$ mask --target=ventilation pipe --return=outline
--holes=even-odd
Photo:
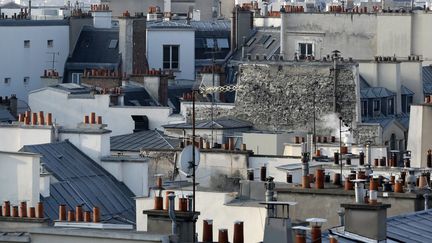
[[[233,243],[244,243],[244,223],[241,221],[235,221],[234,224],[234,228]]]
[[[338,210],[337,213],[339,217],[339,224],[340,226],[344,226],[345,224],[345,220],[344,215],[345,217],[345,212],[343,208],[342,208]]]
[[[365,192],[364,191],[364,184],[365,180],[363,179],[357,179],[352,181],[355,183],[355,202],[359,204],[362,203],[364,203]]]
[[[218,243],[228,243],[228,229],[219,229],[218,239]]]
[[[430,194],[428,193],[426,193],[423,195],[424,199],[424,210],[428,210],[429,208],[429,206],[428,206]]]
[[[170,193],[168,196],[169,202],[169,208],[168,213],[169,217],[172,221],[172,233],[173,235],[177,235],[177,226],[175,212],[173,211],[175,211],[174,207],[175,207],[174,201],[175,199],[175,195],[174,193]]]

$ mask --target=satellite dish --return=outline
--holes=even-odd
[[[192,156],[193,158],[192,152],[194,149],[195,157],[195,168],[196,170],[198,166],[200,161],[200,154],[199,149],[192,145],[187,145],[182,151],[180,155],[180,161],[181,171],[185,173],[187,176],[191,176],[193,173],[193,167]]]

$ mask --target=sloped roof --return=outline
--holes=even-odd
[[[401,86],[401,94],[404,95],[414,95],[414,92],[407,88],[406,86],[402,85]]]
[[[154,22],[148,22],[147,28],[150,29],[189,29],[193,30],[194,29],[191,25],[184,23],[183,23],[176,21],[156,21]]]
[[[0,4],[0,8],[3,9],[16,9],[27,8],[26,6],[20,5],[12,1],[9,2],[1,5]]]
[[[382,98],[394,96],[397,94],[391,91],[386,88],[382,87],[369,87],[371,88],[367,88],[361,89],[360,94],[361,92],[361,98]]]
[[[390,239],[401,242],[430,242],[432,238],[432,231],[430,230],[432,227],[432,210],[427,210],[425,211],[420,211],[408,214],[400,215],[388,218],[387,221],[387,237]]]
[[[111,150],[116,151],[139,151],[142,149],[170,149],[177,148],[179,144],[179,140],[168,137],[164,135],[161,131],[155,130],[146,130],[148,131],[143,131],[130,134],[115,136],[111,137]]]
[[[360,89],[363,89],[370,88],[370,86],[366,79],[361,75],[359,75],[360,83]]]
[[[432,94],[432,66],[430,65],[428,66],[426,66],[422,67],[423,81],[423,92],[426,94]]]
[[[0,107],[0,122],[16,121],[14,120],[16,120],[7,109]]]
[[[270,59],[272,55],[279,53],[280,43],[280,30],[276,28],[268,28],[264,29],[258,29],[246,42],[244,49],[245,55],[250,54],[251,58],[255,59],[256,55],[260,55],[260,59],[264,55],[266,55],[267,59]],[[233,60],[242,60],[242,52],[241,43],[239,43],[239,47],[233,55]]]
[[[215,129],[226,129],[247,128],[252,128],[253,124],[249,122],[245,121],[235,118],[220,118],[213,121],[200,121],[196,122],[196,129],[211,129],[212,127]],[[162,126],[165,128],[191,129],[192,128],[192,124],[188,123],[181,123],[179,124],[170,124]]]
[[[118,64],[120,61],[120,56],[118,47],[119,33],[118,29],[102,29],[85,26],[81,32],[72,55],[68,61],[69,67],[70,65],[69,63],[90,63],[113,64]]]
[[[101,221],[112,223],[135,223],[135,203],[133,199],[134,195],[124,184],[116,180],[111,174],[69,142],[65,141],[55,143],[26,146],[23,147],[22,151],[37,153],[42,155],[41,162],[46,170],[51,173],[58,180],[50,184],[50,196],[45,198],[41,197],[44,207],[46,216],[53,220],[58,219],[58,210],[59,204],[65,204],[68,210],[74,210],[76,205],[83,204],[83,210],[91,211],[94,205],[101,209]]]

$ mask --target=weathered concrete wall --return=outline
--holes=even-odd
[[[378,124],[361,124],[356,127],[358,128],[354,130],[354,137],[356,140],[358,144],[365,144],[369,141],[371,141],[373,145],[378,145],[382,143],[383,142],[382,131],[382,127]]]
[[[324,116],[334,112],[334,80],[330,63],[304,63],[290,62],[292,63],[254,64],[241,64],[238,84],[242,86],[241,90],[237,91],[235,106],[230,113],[239,118],[252,122],[256,127],[266,129],[285,129],[312,130],[314,102],[314,92],[315,98],[316,116],[318,120]],[[340,67],[337,73],[336,104],[336,109],[346,121],[356,121],[356,103],[360,102],[356,90],[358,79],[355,71],[357,67],[352,64],[348,64]]]
[[[115,77],[111,78],[107,77],[82,77],[82,83],[85,84],[97,87],[109,89],[121,86],[121,79]]]

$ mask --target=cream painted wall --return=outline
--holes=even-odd
[[[169,28],[164,28],[162,29],[147,29],[147,42],[146,46],[149,68],[159,69],[159,68],[163,69],[163,45],[179,45],[179,70],[174,72],[176,79],[195,80],[195,34],[194,29]]]
[[[407,149],[411,151],[411,167],[426,167],[426,159],[427,151],[432,148],[432,122],[429,121],[432,117],[432,105],[412,105],[411,108],[408,138],[408,142]]]
[[[148,162],[127,162],[127,158],[126,160],[121,162],[119,161],[102,161],[102,166],[112,175],[118,180],[125,183],[126,186],[137,196],[149,196],[148,173]]]
[[[244,221],[244,242],[259,242],[263,240],[264,227],[265,223],[266,211],[264,207],[246,206],[232,206],[225,204],[233,199],[233,194],[222,193],[197,191],[196,196],[196,210],[200,212],[200,215],[196,225],[198,234],[198,241],[202,240],[203,225],[202,220],[205,219],[213,219],[213,239],[218,240],[218,229],[223,228],[229,229],[228,230],[229,239],[233,239],[234,220]],[[147,228],[147,216],[142,214],[142,211],[148,209],[153,209],[154,198],[153,200],[153,194],[151,198],[136,198],[137,231],[145,231]],[[191,193],[188,191],[176,191],[177,195],[187,194]],[[175,204],[176,203],[177,206],[178,198],[177,196]]]
[[[12,205],[17,205],[22,201],[26,201],[28,206],[36,206],[36,203],[39,202],[39,190],[40,178],[39,173],[40,159],[40,155],[32,153],[26,153],[6,152],[0,151],[0,170],[6,174],[0,177],[0,201],[10,201]]]
[[[54,66],[57,72],[62,76],[66,59],[69,51],[69,27],[67,24],[54,26],[40,26],[32,25],[30,22],[21,26],[0,26],[0,53],[4,56],[0,60],[0,96],[9,96],[16,93],[18,99],[27,100],[28,92],[45,86],[40,77],[43,75],[45,69],[51,68],[52,53],[56,53]],[[30,40],[30,48],[24,48],[24,40]],[[53,40],[54,46],[49,48],[46,41]],[[8,84],[3,83],[5,78],[11,78],[11,82]],[[24,82],[24,77],[29,77],[30,79],[26,85]]]
[[[84,116],[88,115],[92,112],[96,112],[96,116],[102,116],[104,124],[107,124],[107,129],[112,131],[111,136],[132,133],[135,125],[131,115],[146,115],[149,120],[149,128],[153,129],[157,128],[162,130],[162,125],[167,124],[172,120],[177,120],[180,118],[172,117],[172,109],[168,107],[128,106],[109,106],[109,95],[96,95],[92,98],[68,98],[67,94],[51,88],[47,88],[33,92],[29,96],[29,103],[32,110],[43,110],[46,112],[51,112],[57,123],[67,128],[76,128],[77,124],[83,121]]]
[[[0,139],[0,151],[7,151],[16,152],[26,145],[31,145],[38,144],[49,143],[53,140],[52,127],[50,126],[29,126],[7,125],[0,125],[0,137],[5,139]]]
[[[110,156],[110,133],[98,134],[91,134],[83,132],[84,133],[72,133],[60,132],[59,135],[60,140],[63,141],[67,139],[80,150],[95,161],[100,164],[101,157]]]

